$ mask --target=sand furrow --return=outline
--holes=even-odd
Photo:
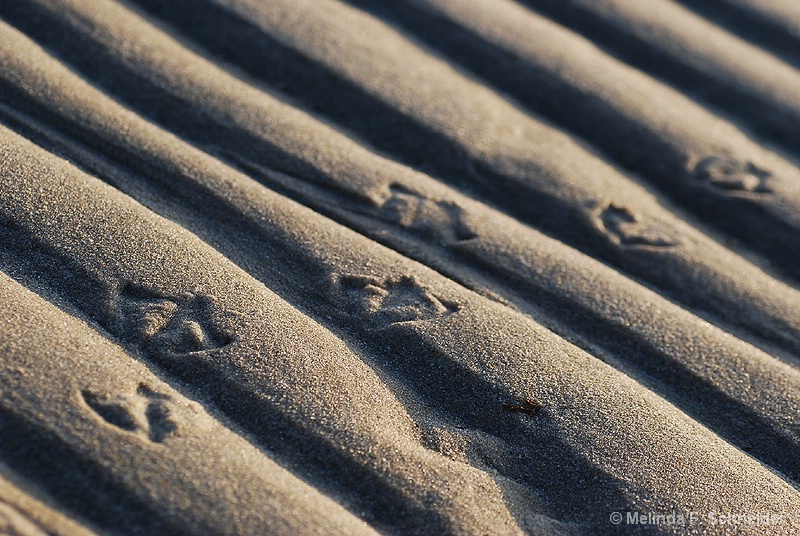
[[[374,0],[349,0],[354,4],[390,19],[531,108],[578,133],[627,168],[660,187],[663,192],[720,231],[736,237],[768,258],[774,268],[797,278],[800,255],[800,173],[794,164],[760,146],[732,125],[675,90],[599,50],[594,44],[511,1],[501,0],[490,5],[480,1],[412,0],[388,3]]]
[[[608,500],[632,509],[640,505],[702,504],[722,508],[792,512],[795,491],[765,469],[636,384],[505,307],[488,302],[441,277],[353,234],[307,215],[276,212],[293,206],[279,200],[260,220],[276,227],[281,220],[295,257],[301,252],[306,257],[276,271],[276,261],[252,246],[238,261],[260,275],[294,276],[296,295],[317,296],[306,305],[328,313],[331,322],[354,330],[374,366],[390,376],[420,431],[413,435],[400,417],[391,426],[392,402],[376,398],[385,383],[368,382],[369,372],[356,373],[362,362],[334,350],[338,340],[310,334],[316,324],[303,325],[275,300],[259,315],[258,306],[266,297],[250,288],[244,275],[234,276],[221,258],[203,262],[202,247],[188,236],[166,232],[119,195],[7,133],[3,168],[6,173],[3,213],[32,236],[25,243],[40,243],[41,255],[59,255],[86,272],[81,277],[97,281],[94,294],[108,295],[111,319],[87,305],[79,305],[86,316],[95,317],[133,351],[210,396],[213,402],[270,449],[280,448],[256,433],[267,426],[285,442],[296,430],[280,423],[283,411],[324,436],[334,432],[358,463],[381,472],[382,478],[415,505],[418,492],[439,496],[419,518],[428,531],[437,523],[433,512],[447,520],[448,530],[469,532],[517,526],[509,519],[496,526],[507,506],[528,531],[546,522],[536,511],[587,529],[606,523],[590,506]],[[184,324],[163,327],[159,316],[140,325],[140,311],[173,302]],[[675,490],[663,477],[688,471],[707,486]],[[45,197],[54,203],[55,219],[42,220],[34,209]],[[291,360],[280,359],[282,338],[289,343],[305,333]],[[609,426],[608,415],[618,406],[634,408],[628,418]],[[743,494],[739,479],[760,481],[758,497]],[[36,181],[19,182],[21,164],[32,163]],[[18,246],[13,255],[29,272],[35,261]],[[67,281],[76,276],[57,272],[30,279]],[[320,372],[320,359],[330,360],[339,356],[337,367]],[[641,464],[656,455],[659,471],[643,470]],[[266,331],[270,355],[267,367],[261,352]],[[548,484],[555,474],[571,483],[567,487]],[[473,333],[469,348],[461,346],[459,333]],[[514,414],[516,409],[528,407],[538,420]],[[239,316],[236,329],[224,321],[226,314]],[[580,485],[586,473],[594,474],[591,488]],[[276,316],[284,321],[281,327],[264,324]],[[369,406],[359,407],[358,395],[369,397]],[[626,459],[617,456],[620,442],[626,446]],[[232,394],[237,402],[236,410],[224,403]],[[270,209],[261,199],[251,211]],[[508,504],[490,498],[494,489]],[[250,313],[235,310],[244,304],[253,309]],[[68,199],[83,199],[80,209]],[[91,207],[98,203],[106,207],[102,213]],[[486,482],[487,469],[498,475]],[[367,409],[381,407],[379,417]],[[413,476],[416,466],[426,474]],[[320,232],[326,236],[320,249]]]
[[[736,444],[796,481],[800,481],[800,469],[793,451],[800,445],[800,429],[793,423],[800,406],[800,374],[793,359],[793,368],[699,319],[659,295],[569,247],[442,186],[421,174],[384,185],[377,180],[372,190],[387,189],[387,196],[381,204],[360,203],[309,182],[244,162],[244,169],[314,208],[412,258],[418,259],[454,280],[484,289],[548,324],[557,332],[628,372],[645,378],[652,388]],[[343,182],[339,190],[353,189],[354,185]],[[266,237],[280,234],[264,230]]]
[[[677,0],[681,3],[751,43],[765,49],[795,65],[800,65],[800,51],[798,47],[800,40],[800,6],[792,0]]]
[[[183,385],[245,430],[251,439],[309,481],[329,492],[382,530],[418,532],[428,530],[479,533],[487,530],[518,533],[517,523],[509,516],[501,490],[487,474],[424,448],[407,413],[377,374],[327,331],[299,313],[184,230],[163,221],[115,191],[4,130],[2,216],[5,222],[4,245],[6,269],[56,302],[64,302],[114,336],[118,343],[168,377],[174,385]],[[60,198],[46,217],[38,207]]]
[[[740,447],[795,480],[800,476],[792,451],[798,442],[793,420],[798,404],[793,395],[800,392],[798,373],[691,316],[655,294],[553,240],[442,187],[421,175],[388,185],[377,182],[360,194],[366,199],[370,191],[388,191],[383,204],[346,201],[324,189],[316,190],[278,173],[256,167],[254,173],[280,188],[298,194],[301,200],[321,210],[331,212],[340,220],[407,254],[418,257],[455,279],[480,283],[478,287],[499,293],[536,317],[544,317],[559,331],[579,340],[611,361],[655,382],[652,387]],[[259,215],[257,207],[271,206],[270,195],[228,170],[215,188],[164,168],[162,179],[147,181],[105,163],[81,150],[67,153],[99,171],[106,179],[146,202],[161,213],[173,215],[244,266],[257,266],[250,270],[290,299],[313,311],[322,323],[335,314],[335,309],[310,305],[318,296],[307,282],[326,270],[312,254],[297,261],[297,244],[285,238],[293,233],[286,223],[266,225],[262,222],[294,222],[301,217],[277,217],[274,211]],[[185,146],[176,148],[207,177],[220,174],[213,161]],[[247,230],[247,237],[232,239],[225,232],[224,222]],[[266,251],[273,265],[291,269],[289,279],[278,270],[263,270]],[[192,201],[203,192],[208,211],[196,207]],[[146,162],[167,161],[165,154],[151,153]],[[340,183],[339,189],[357,191],[357,184]],[[348,332],[358,328],[346,323],[338,327]],[[163,185],[172,181],[172,192],[165,192]],[[198,192],[177,197],[173,191]],[[216,193],[224,184],[227,190],[224,197]],[[294,250],[293,259],[279,253]],[[490,278],[480,275],[488,268]],[[325,288],[315,291],[325,296]]]
[[[416,426],[422,427],[420,442],[455,458],[455,475],[444,468],[424,479],[409,478],[406,466],[393,467],[404,489],[436,489],[438,481],[450,491],[464,487],[454,482],[473,464],[503,476],[497,481],[519,522],[528,529],[542,522],[537,511],[575,523],[585,514],[598,524],[602,520],[584,508],[602,496],[613,496],[634,508],[638,501],[674,502],[725,503],[728,507],[743,508],[740,489],[733,497],[714,489],[711,495],[685,496],[665,484],[664,473],[639,472],[613,454],[618,437],[625,427],[608,431],[608,412],[621,401],[601,400],[599,393],[609,381],[619,396],[632,396],[643,415],[635,418],[653,424],[663,418],[676,422],[665,439],[660,425],[645,436],[626,434],[624,441],[642,456],[642,463],[651,456],[654,441],[686,446],[689,437],[704,436],[701,447],[694,441],[691,448],[726,450],[724,468],[733,455],[745,473],[763,471],[759,479],[772,480],[783,488],[774,488],[779,497],[792,489],[726,445],[671,407],[610,369],[502,306],[490,304],[444,279],[365,240],[331,226],[330,222],[315,223],[315,217],[274,197],[271,206],[263,198],[254,203],[254,195],[229,186],[224,190],[227,198],[249,200],[241,205],[253,215],[250,219],[274,231],[257,236],[260,248],[246,243],[234,250],[236,239],[213,230],[213,221],[207,221],[207,240],[263,280],[283,279],[283,286],[291,285],[296,299],[345,331],[355,332],[374,366],[391,376],[401,392],[415,394],[404,402],[414,410]],[[7,185],[14,194],[6,203],[6,213],[37,236],[27,242],[47,240],[47,249],[56,248],[72,262],[99,270],[110,261],[116,270],[135,270],[134,281],[145,278],[149,281],[111,290],[113,309],[126,311],[140,302],[169,301],[181,303],[182,291],[162,289],[166,285],[213,287],[206,276],[198,283],[199,274],[187,277],[187,257],[197,261],[200,253],[178,255],[181,243],[172,238],[168,249],[156,247],[160,241],[149,238],[149,248],[135,243],[120,251],[114,225],[93,228],[117,213],[109,207],[89,212],[103,214],[98,223],[79,220],[81,228],[70,224],[69,212],[53,222],[67,227],[60,232],[24,209],[43,202],[42,193],[23,185]],[[240,372],[229,363],[222,368],[236,380],[223,383],[215,395],[220,398],[235,393],[240,404],[254,393],[270,392],[280,380],[275,361],[264,370],[241,354],[241,342],[230,356],[239,366],[250,365]],[[179,378],[205,390],[211,387],[196,378],[204,376],[199,362],[190,366],[165,362],[175,350],[158,351],[149,343],[133,339],[127,342]],[[541,489],[543,480],[556,469],[566,472],[576,485],[585,471],[594,472],[598,483],[592,488],[564,495],[565,490]],[[465,530],[481,523],[468,514],[475,507],[464,497],[453,498],[448,503],[436,502],[438,513]],[[543,428],[509,420],[516,417],[507,408],[526,407],[515,401],[530,398],[545,406],[551,420]],[[342,386],[330,385],[332,378],[326,374],[324,388],[301,371],[293,370],[295,381],[310,380],[312,385],[297,385],[296,396],[320,391],[341,393]],[[253,294],[246,297],[227,286],[208,303],[254,304]],[[63,180],[59,181],[59,195],[74,199],[96,198],[91,189],[105,190],[98,184],[73,191]],[[250,434],[254,434],[253,418],[266,410],[255,402],[246,416],[223,406]],[[206,330],[205,344],[224,345],[225,329]],[[78,231],[86,225],[92,236],[103,236],[104,244],[83,245]],[[7,156],[18,154],[30,156],[37,151],[19,140]],[[466,349],[458,346],[458,333],[474,333],[473,348]],[[359,439],[378,441],[386,434],[385,424]],[[515,461],[520,448],[534,456],[537,463]],[[185,274],[179,281],[161,274],[161,265],[169,266],[172,273]],[[126,231],[126,235],[153,237],[154,229]],[[220,271],[225,264],[220,258],[203,269]],[[375,414],[366,407],[359,411],[353,410],[363,420]],[[437,456],[415,453],[429,466]],[[235,279],[221,274],[213,276],[214,284]],[[127,325],[123,330],[113,325],[121,337],[136,330]],[[269,253],[283,249],[291,254],[277,259]],[[294,399],[292,405],[298,410],[311,401]],[[13,159],[4,166],[12,176],[17,168]],[[704,466],[692,470],[709,471],[707,452],[703,453]],[[197,169],[198,176],[214,181],[206,169]],[[47,274],[45,278],[64,280],[69,275]],[[36,184],[54,180],[40,173]],[[284,243],[269,248],[268,237]],[[109,203],[107,191],[95,203]],[[123,262],[124,255],[132,255],[137,263]],[[382,402],[381,422],[390,404]],[[84,314],[93,315],[91,305],[83,305]],[[475,400],[483,400],[481,412],[474,407]],[[685,454],[681,454],[675,468],[685,463]],[[324,248],[318,247],[319,236],[325,236]],[[97,267],[91,258],[107,259]],[[758,499],[759,508],[773,504]],[[398,452],[387,459],[405,459]],[[370,468],[376,461],[360,460]],[[656,448],[663,455],[672,448]],[[273,353],[280,344],[270,341]],[[485,513],[488,504],[483,496],[482,508]],[[373,397],[378,385],[367,390]],[[155,263],[148,256],[153,254],[160,260]],[[161,290],[151,290],[156,280]],[[17,257],[25,250],[15,248]],[[336,404],[341,419],[342,406]],[[84,177],[73,188],[87,181]],[[580,421],[580,432],[573,426]],[[533,444],[540,450],[529,451]],[[41,163],[32,169],[44,169]],[[306,332],[308,328],[288,333]],[[199,298],[187,297],[190,303]],[[489,518],[496,519],[502,510]]]
[[[636,67],[654,74],[680,87],[682,91],[696,95],[746,122],[749,126],[795,150],[799,148],[795,126],[800,115],[800,101],[797,97],[800,86],[800,71],[790,64],[716,25],[673,0],[656,0],[645,3],[634,0],[521,0],[527,4],[579,30]]]
[[[508,1],[405,0],[390,4],[364,0],[176,0],[167,3],[64,0],[0,1],[0,414],[0,533],[355,534],[609,534],[639,529],[671,534],[725,532],[718,515],[757,515],[759,520],[734,523],[737,534],[800,533],[800,468],[798,464],[800,393],[800,291],[776,272],[793,273],[798,172],[790,163],[702,105],[528,9]],[[683,206],[676,209],[571,136],[532,114],[537,112],[595,143],[618,163],[645,175]],[[662,0],[669,29],[692,13]],[[621,18],[641,16],[637,6],[605,0],[592,6],[623,5]],[[705,218],[711,231],[679,214],[684,207]],[[665,518],[634,528],[633,512]],[[755,0],[723,0],[752,8]],[[716,70],[703,79],[713,90]]]
[[[415,94],[415,86],[406,80],[436,74],[438,85],[428,85],[429,91],[444,92],[436,98],[422,94],[393,104],[406,106],[411,115],[417,102],[423,109],[418,114],[440,114],[442,122],[431,121],[429,125],[465,138],[463,147],[488,155],[473,157],[494,180],[487,183],[473,176],[471,182],[509,210],[584,251],[597,256],[657,286],[688,305],[788,345],[789,350],[797,351],[798,332],[794,291],[678,219],[638,185],[561,134],[534,121],[477,84],[470,83],[431,56],[427,56],[387,29],[371,28],[380,24],[353,11],[352,15],[382,40],[387,39],[426,71],[420,74],[408,69],[381,72],[385,81],[369,69],[382,57],[385,64],[398,64],[390,46],[357,47],[359,54],[375,56],[371,62],[349,62],[363,67],[360,82],[384,87],[388,100],[396,92]],[[195,142],[210,144],[287,173],[322,180],[331,175],[348,175],[365,184],[373,174],[403,173],[364,149],[291,108],[218,70],[113,4],[100,3],[81,13],[79,4],[63,10],[90,19],[97,55],[91,60],[95,66],[80,64],[91,73],[99,66],[127,70],[138,77],[130,87],[116,85],[108,88],[128,99],[162,99],[166,87],[173,100],[156,118]],[[493,129],[518,129],[516,135],[509,132],[484,145],[470,142],[474,134]],[[53,18],[47,30],[69,23],[71,17]],[[340,4],[325,2],[326,9],[345,9]],[[482,120],[468,117],[474,111],[483,110]],[[123,130],[109,129],[107,135],[120,137]],[[58,32],[39,37],[50,42]],[[464,112],[446,112],[457,105]],[[448,95],[449,89],[460,95],[455,99]],[[102,113],[90,107],[88,114]],[[448,105],[438,110],[439,101]],[[109,63],[101,60],[110,54]]]
[[[0,412],[2,444],[0,456],[50,493],[57,502],[89,518],[105,532],[123,533],[296,534],[300,531],[321,534],[374,534],[367,525],[286,471],[209,415],[198,403],[189,400],[98,333],[96,329],[58,309],[2,274],[0,278],[2,307],[6,315],[2,322]]]
[[[25,485],[13,471],[7,467],[0,465],[0,533],[12,536],[90,536],[96,533],[82,524],[68,517],[50,505],[43,502],[41,497],[33,495],[29,485]]]
[[[583,341],[584,345],[601,349],[614,360],[653,380],[658,391],[738,445],[796,480],[800,474],[791,452],[797,440],[793,419],[798,404],[794,397],[799,391],[796,371],[714,329],[655,294],[569,248],[452,191],[426,177],[406,170],[384,181],[376,177],[366,185],[343,176],[319,187],[250,165],[252,175],[297,195],[300,200],[320,210],[333,210],[335,217],[408,255],[417,257],[458,281],[481,281],[480,287],[499,292],[536,317],[545,316],[557,330]],[[92,123],[97,135],[79,137],[92,146],[111,139],[118,125],[126,124],[125,140],[109,153],[127,151],[126,164],[104,164],[88,151],[67,150],[67,155],[163,214],[171,215],[241,264],[291,301],[313,310],[323,323],[333,312],[314,306],[316,292],[305,282],[328,270],[314,254],[313,243],[306,246],[310,254],[298,258],[291,225],[264,222],[292,222],[300,217],[275,216],[273,196],[207,156],[140,120],[65,74],[51,81],[51,87],[75,88],[69,93],[83,97],[71,103],[71,118],[90,117],[93,104],[103,103],[104,119]],[[278,269],[262,269],[265,257],[282,259],[267,266],[292,267],[289,279]],[[226,233],[226,223],[248,232],[234,239]],[[51,141],[54,135],[41,126],[38,133]],[[66,98],[49,97],[65,104]],[[24,50],[22,40],[14,48]],[[45,57],[34,62],[43,66]]]

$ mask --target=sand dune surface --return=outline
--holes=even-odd
[[[800,177],[795,131],[800,112],[797,44],[800,15],[791,2],[746,0],[559,1],[543,0],[194,0],[33,0],[0,2],[0,467],[0,534],[800,534]]]

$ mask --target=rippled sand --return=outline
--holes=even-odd
[[[741,0],[127,0],[29,0],[0,2],[0,485],[0,534],[615,534],[800,534],[800,137],[800,10],[791,1]]]

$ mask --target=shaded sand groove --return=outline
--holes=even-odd
[[[473,181],[471,187],[492,187],[487,193],[505,204],[512,211],[554,235],[665,290],[688,305],[737,322],[758,333],[781,339],[791,338],[790,349],[797,351],[798,323],[794,292],[686,225],[625,176],[579,148],[560,133],[536,123],[484,89],[456,78],[463,102],[457,105],[485,111],[482,122],[466,116],[467,125],[476,132],[465,136],[483,135],[487,121],[501,130],[509,130],[484,101],[503,107],[513,117],[506,123],[531,130],[529,139],[522,135],[510,137],[520,155],[508,159],[501,154],[488,157],[499,162],[481,161],[497,182]],[[80,15],[91,20],[92,34],[101,44],[90,64],[76,58],[100,83],[110,70],[120,69],[133,74],[134,95],[124,86],[111,88],[140,107],[156,98],[171,103],[155,118],[198,144],[212,144],[288,173],[320,178],[340,172],[363,182],[387,164],[317,124],[310,128],[307,118],[234,79],[184,49],[111,3],[101,12],[97,4]],[[659,226],[671,247],[628,247]],[[431,123],[430,128],[449,129],[460,137],[462,121],[443,120]],[[52,40],[56,28],[72,19],[50,19],[43,39]],[[417,102],[443,115],[433,103],[452,98],[444,93],[437,99],[428,99],[422,94]],[[515,188],[528,192],[524,206],[514,201],[520,197],[507,194]],[[439,71],[450,69],[426,57],[420,64],[434,63]],[[155,83],[141,86],[142,71]],[[409,84],[390,72],[392,84]],[[365,84],[376,78],[372,73],[363,73]],[[490,148],[504,154],[507,148]],[[396,63],[398,58],[388,58],[386,63]],[[124,65],[139,66],[134,72]],[[409,55],[421,52],[403,49]],[[611,220],[611,230],[602,223]],[[479,95],[466,92],[473,88]]]
[[[800,36],[800,6],[790,0],[776,0],[767,2],[763,0],[716,0],[709,2],[701,0],[677,0],[688,7],[739,36],[789,61],[795,65],[800,64],[800,53],[798,49],[798,36]]]
[[[778,512],[791,507],[797,492],[747,456],[731,456],[736,451],[665,402],[507,308],[486,301],[399,257],[364,273],[365,262],[352,261],[357,272],[343,291],[341,277],[323,299],[336,302],[341,316],[362,315],[359,305],[370,295],[366,285],[382,285],[390,292],[404,277],[426,297],[425,289],[436,288],[436,302],[450,304],[455,314],[426,313],[411,301],[421,317],[390,322],[382,329],[369,328],[361,335],[376,364],[403,380],[417,395],[408,401],[418,412],[428,406],[426,422],[416,417],[423,434],[444,435],[442,448],[453,448],[453,434],[468,439],[461,463],[422,447],[419,436],[400,417],[405,411],[376,396],[385,384],[376,378],[370,381],[361,361],[343,349],[335,368],[324,367],[323,358],[336,359],[333,338],[324,345],[313,324],[286,330],[294,322],[273,297],[270,316],[282,318],[283,326],[264,324],[269,315],[243,312],[248,322],[234,326],[219,325],[235,342],[219,350],[182,352],[162,348],[152,354],[137,344],[150,333],[147,325],[115,335],[130,349],[181,382],[194,387],[268,449],[279,449],[252,419],[272,418],[270,437],[278,430],[283,443],[292,442],[293,426],[302,426],[305,442],[321,434],[315,445],[318,452],[333,431],[349,452],[338,454],[382,473],[383,480],[413,504],[423,505],[414,496],[418,485],[439,496],[434,512],[416,514],[428,531],[437,526],[437,516],[447,515],[446,530],[475,532],[500,529],[505,495],[519,509],[514,516],[528,531],[543,527],[539,512],[597,527],[604,522],[585,507],[607,499],[630,508],[699,502],[733,508],[758,508]],[[165,233],[164,225],[138,207],[28,143],[6,135],[3,215],[22,224],[30,236],[26,242],[63,259],[62,268],[45,275],[52,287],[70,276],[68,265],[83,266],[95,286],[94,294],[112,294],[109,307],[127,295],[119,280],[150,289],[151,301],[174,300],[188,283],[193,294],[205,295],[223,311],[244,304],[252,308],[271,296],[241,275],[214,273],[231,268],[192,237]],[[503,415],[502,399],[534,398],[548,409],[534,425],[528,425],[512,414]],[[93,312],[76,297],[61,296],[113,334],[119,329],[119,310]],[[704,488],[673,488],[665,475],[688,472],[709,481]],[[631,466],[629,461],[655,449],[661,453],[659,472],[638,470],[645,458]],[[35,166],[37,181],[27,185],[16,182],[21,166],[35,158],[49,159]],[[617,422],[609,428],[608,417],[620,403],[628,408],[636,432]],[[50,220],[38,220],[35,208],[45,195],[67,202],[56,203]],[[480,346],[467,349],[458,345],[458,334],[466,329],[479,333]],[[568,496],[546,481],[558,469],[561,479],[573,480]],[[481,483],[490,467],[504,494],[491,500],[493,485]],[[592,487],[580,487],[590,460],[595,467]],[[473,463],[482,468],[467,485],[458,483],[458,474],[474,472]],[[754,480],[760,482],[756,496],[742,493],[744,485]],[[27,266],[25,248],[12,248],[13,258]],[[389,261],[393,254],[369,255],[373,263]],[[183,327],[169,336],[175,345],[184,338]],[[436,401],[440,388],[448,394],[446,407]],[[428,468],[424,477],[409,478],[416,467]],[[132,237],[123,249],[115,232]],[[303,336],[303,346],[290,343],[285,337]],[[84,199],[83,212],[67,200]],[[350,244],[349,251],[363,251],[366,244]],[[626,460],[617,451],[620,440],[626,447]],[[92,207],[98,202],[107,208],[102,214]],[[235,407],[224,397],[237,393]],[[172,273],[194,274],[176,281]],[[357,306],[341,308],[343,298]],[[380,276],[400,269],[401,276]],[[457,378],[457,382],[440,384],[446,378]],[[125,220],[125,230],[112,223]],[[505,523],[510,530],[517,525],[509,519]],[[495,515],[490,510],[493,501],[499,509]],[[87,246],[84,235],[96,238]],[[365,493],[387,492],[379,487]],[[129,255],[138,262],[122,262]],[[400,419],[391,425],[392,412]],[[449,485],[436,485],[440,477]],[[382,409],[375,419],[376,403]]]
[[[798,233],[800,210],[800,174],[792,164],[766,151],[738,130],[679,93],[601,52],[594,44],[512,2],[499,0],[489,12],[480,1],[466,0],[457,4],[441,0],[409,0],[391,3],[368,0],[350,0],[398,22],[407,31],[426,40],[533,109],[574,130],[646,180],[651,178],[665,193],[713,225],[744,240],[748,246],[759,251],[790,276],[797,277],[798,253],[787,246]],[[443,21],[449,22],[449,32],[442,31]]]
[[[521,0],[527,4],[579,30],[611,50],[636,67],[655,74],[744,120],[756,129],[793,149],[798,149],[796,125],[800,103],[797,96],[800,85],[800,72],[790,64],[702,17],[675,0],[655,0],[646,4],[635,0]]]
[[[13,476],[13,471],[6,467],[0,466],[0,528],[6,533],[14,535],[18,534],[40,536],[49,534],[59,536],[89,536],[95,534],[95,532],[75,522],[42,501],[40,497],[34,496],[29,489],[25,489],[17,482],[5,479]]]
[[[414,256],[422,247],[435,248],[424,257],[442,271],[457,278],[464,268],[464,260],[472,259],[477,268],[493,265],[492,278],[483,286],[500,289],[506,280],[524,281],[529,288],[524,297],[510,298],[521,307],[535,314],[546,307],[542,304],[544,294],[553,294],[552,286],[564,288],[556,292],[547,311],[556,322],[573,323],[571,330],[581,336],[581,324],[602,326],[591,340],[613,325],[631,333],[619,336],[626,342],[615,344],[641,346],[640,339],[647,341],[644,345],[653,348],[651,356],[672,363],[676,350],[672,356],[656,349],[670,346],[662,334],[652,332],[651,310],[675,308],[668,302],[599,265],[586,269],[594,275],[594,288],[579,277],[572,277],[569,269],[590,261],[576,261],[577,253],[476,204],[420,175],[403,185],[396,182],[388,186],[375,182],[371,191],[386,190],[386,200],[378,204],[349,202],[344,205],[352,210],[336,213],[341,219],[387,243]],[[232,258],[248,260],[244,266],[262,266],[267,255],[256,256],[250,251],[266,249],[272,252],[291,249],[293,242],[279,239],[290,234],[291,228],[262,223],[275,221],[275,216],[262,217],[246,216],[236,226],[249,228],[247,241],[228,237],[223,224],[208,221],[229,215],[231,221],[253,212],[253,206],[265,205],[267,193],[242,178],[234,182],[230,169],[216,184],[226,184],[228,192],[225,199],[213,193],[221,188],[208,187],[208,182],[183,176],[180,171],[170,170],[165,165],[163,171],[173,183],[183,183],[182,192],[200,192],[179,199],[164,187],[165,179],[144,182],[113,169],[107,171],[109,181],[142,199],[162,213],[171,213]],[[728,339],[720,332],[709,345],[699,339],[693,345],[693,352],[684,356],[685,363],[692,368],[695,352],[717,355],[718,363],[697,374],[710,386],[729,383],[728,396],[736,397],[736,386],[742,363],[725,356],[740,355],[744,349],[719,342]],[[774,393],[766,391],[756,399],[741,401],[725,409],[706,410],[716,421],[721,416],[735,416],[725,433],[750,438],[752,434],[742,433],[742,420],[748,406],[769,407],[776,393],[793,393],[797,388],[778,384],[797,375],[796,370],[772,364],[771,379],[763,384]],[[778,435],[763,434],[760,449],[749,438],[739,443],[757,451],[783,471],[795,475],[793,456],[781,462],[774,461],[773,455],[788,456],[786,439],[780,439],[782,429],[791,423],[794,410],[789,405],[788,412],[773,428]],[[143,169],[147,162],[169,162],[167,151],[183,154],[181,158],[199,168],[206,177],[220,175],[220,168],[214,161],[179,143],[162,144],[164,149],[154,152],[152,148],[138,147]],[[610,323],[603,317],[592,314],[602,294],[597,287],[599,274],[606,274],[608,303],[618,302],[611,317],[620,319]],[[695,339],[694,332],[705,329],[705,324],[696,320],[675,324],[661,318],[673,338]],[[307,271],[303,286],[315,275],[304,266],[296,266],[291,272],[295,279],[282,281],[283,293],[289,296],[303,290],[296,277]],[[208,212],[192,215],[192,200],[203,192],[207,201],[217,200],[211,207],[216,216]],[[717,387],[696,389],[691,393],[702,398],[694,406],[707,406]],[[331,203],[322,189],[322,199],[311,194],[302,198],[309,204],[324,210]],[[285,188],[297,191],[299,186],[283,176],[268,172],[261,178],[274,179]],[[266,281],[282,280],[280,271],[258,269],[259,276]],[[542,243],[550,243],[557,250],[548,257],[541,254]],[[96,159],[74,151],[72,155],[84,160],[90,167]],[[356,191],[358,186],[342,182],[337,185],[342,191]],[[736,375],[733,381],[723,381],[714,375],[723,372]],[[779,407],[769,411],[761,410],[762,418],[772,411],[777,411],[769,419],[777,417],[783,410]],[[671,375],[663,380],[668,385],[684,375]],[[453,255],[455,263],[443,264],[436,261]],[[186,215],[170,204],[176,202],[185,207]],[[364,214],[373,215],[366,223],[358,224]],[[129,145],[135,146],[130,128],[127,136]],[[762,429],[764,423],[755,416],[756,429]],[[754,385],[749,394],[758,392],[757,381],[751,378]],[[638,307],[641,300],[650,303],[645,310]],[[521,249],[515,244],[527,244],[538,247]],[[363,190],[358,197],[367,198],[370,190]],[[255,237],[261,244],[257,249],[251,241]],[[472,274],[470,280],[480,279],[480,274]],[[494,225],[476,225],[476,222],[490,222]],[[579,322],[569,317],[582,314]],[[333,313],[324,309],[322,318]],[[503,293],[515,293],[506,286]],[[597,344],[601,346],[607,341],[602,338]],[[421,188],[427,179],[428,188]],[[678,308],[674,314],[684,314]]]
[[[344,71],[341,75],[368,87],[375,96],[415,121],[424,123],[425,129],[453,139],[445,141],[443,166],[451,166],[452,144],[474,160],[474,166],[486,171],[482,177],[468,171],[456,171],[455,182],[483,192],[515,214],[555,235],[668,291],[696,307],[713,308],[731,288],[760,275],[738,277],[712,296],[704,292],[721,280],[731,280],[730,274],[719,274],[721,262],[708,259],[707,276],[698,272],[698,258],[690,267],[683,265],[694,238],[688,230],[644,195],[629,196],[636,187],[627,179],[586,154],[560,134],[534,122],[492,94],[464,79],[431,57],[392,36],[389,30],[368,19],[341,8],[342,14],[325,19],[308,3],[311,13],[301,19],[307,25],[318,16],[320,25],[347,19],[348,13],[368,30],[360,39],[336,28],[331,28],[330,43],[311,43],[295,45],[303,54],[318,54],[320,63],[326,61],[325,55],[347,43],[351,51],[365,57],[362,61],[346,65],[324,64],[325,68]],[[639,224],[646,227],[666,226],[667,243],[675,241],[680,234],[688,234],[687,244],[669,251],[659,248],[620,253],[618,233],[607,233],[605,227],[597,225],[597,216],[612,204],[633,212],[630,218],[648,220]],[[278,20],[280,13],[274,5],[260,18],[255,15],[253,24],[274,25],[275,40],[295,38],[280,35],[288,25]],[[791,204],[793,183],[790,176],[775,181],[786,185],[772,204],[785,215],[794,213],[782,204]],[[354,103],[346,103],[337,91],[336,98],[314,104],[329,109],[339,107],[344,115],[350,112]],[[514,147],[485,146],[478,138],[511,130],[501,143],[514,143]],[[413,57],[412,67],[389,71],[379,66],[397,64],[405,57]],[[514,203],[517,197],[508,194],[516,188],[530,189],[524,206]],[[774,227],[781,236],[793,235],[781,218]],[[312,41],[317,34],[297,30],[298,38]],[[421,146],[431,141],[441,147],[437,139],[420,133]],[[702,237],[703,250],[712,251],[719,248]],[[784,245],[781,250],[790,264],[792,248]],[[788,307],[776,317],[784,319],[794,315]],[[747,301],[752,304],[763,291],[751,292]],[[256,41],[247,41],[248,51],[260,49]],[[682,289],[688,279],[693,279],[692,293]],[[728,302],[718,310],[728,312],[735,304]],[[242,153],[241,149],[219,140],[230,150]],[[425,82],[432,78],[441,83],[435,85]],[[448,102],[447,107],[437,108],[438,102]],[[783,299],[776,293],[772,305]],[[754,206],[751,211],[761,212],[762,206]],[[435,98],[426,93],[437,91]],[[263,159],[263,154],[249,158]],[[170,9],[160,4],[158,9]],[[328,9],[338,9],[334,3]],[[587,184],[586,176],[594,180]]]
[[[45,481],[51,493],[85,515],[95,507],[96,523],[107,531],[217,534],[270,532],[292,534],[300,530],[328,534],[372,533],[367,526],[260,454],[254,447],[216,422],[195,403],[187,401],[85,323],[68,316],[2,275],[2,306],[12,320],[4,325],[5,332],[14,336],[3,339],[2,423],[4,439],[1,453],[28,476]],[[137,430],[157,426],[160,418],[164,437],[138,436]],[[63,479],[59,484],[45,477],[58,462]],[[31,436],[42,436],[36,448],[25,447]],[[97,474],[93,480],[81,476]],[[237,504],[252,506],[238,509]]]
[[[614,533],[611,511],[758,513],[779,516],[778,534],[799,532],[800,298],[794,284],[761,270],[730,243],[721,245],[658,202],[652,193],[557,127],[545,123],[379,19],[339,2],[204,1],[193,11],[182,3],[135,2],[187,32],[210,56],[197,55],[121,3],[56,0],[0,3],[0,225],[0,472],[16,484],[0,483],[0,521],[27,535],[40,531],[150,533],[372,533],[421,534]],[[600,52],[577,36],[507,1],[487,8],[466,0],[458,13],[439,0],[416,0],[492,50],[510,49],[555,90],[562,84],[576,91],[563,102],[595,98],[622,133],[628,129],[647,140],[625,164],[662,186],[674,170],[678,200],[701,168],[709,182],[743,185],[742,204],[706,201],[766,232],[794,224],[795,168],[695,102]],[[630,89],[657,96],[675,112],[665,117],[604,81],[570,52],[551,65],[543,47],[530,54],[513,32],[539,28],[559,46],[581,48]],[[245,49],[279,64],[238,65],[277,92],[267,93],[209,61],[216,53],[234,65]],[[219,13],[250,28],[225,51],[214,33],[192,24]],[[554,113],[547,116],[613,153],[582,121]],[[280,96],[280,92],[362,137],[359,143]],[[659,526],[659,533],[721,531],[702,516],[691,527]],[[703,157],[722,153],[746,154],[743,171]],[[352,92],[337,97],[303,85],[324,80]],[[764,193],[752,183],[762,166],[777,170]],[[741,236],[733,222],[713,217],[721,235]],[[789,260],[797,241],[781,233]],[[764,526],[743,526],[741,532],[764,533]]]

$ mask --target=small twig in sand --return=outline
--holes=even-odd
[[[541,410],[543,406],[536,402],[527,399],[519,402],[509,403],[504,403],[503,407],[506,411],[522,413],[532,416],[536,415]]]

